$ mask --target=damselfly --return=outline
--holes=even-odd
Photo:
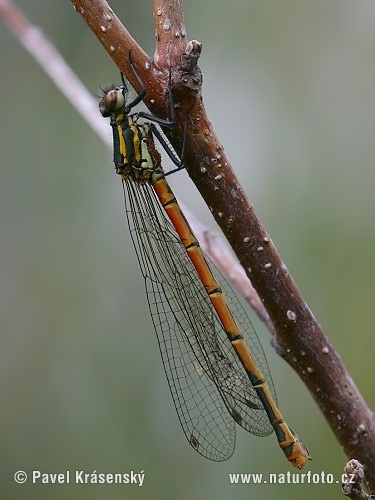
[[[153,122],[165,127],[173,124],[174,112],[170,86],[169,91],[170,120],[164,120],[142,112],[130,114],[131,109],[143,99],[146,91],[131,62],[132,69],[143,90],[127,104],[128,92],[123,76],[121,86],[112,86],[104,91],[99,107],[103,117],[109,117],[113,132],[115,170],[122,178],[125,200],[126,214],[132,239],[144,279],[149,307],[156,332],[166,375],[178,416],[188,441],[202,455],[214,461],[226,460],[232,455],[235,445],[235,423],[257,436],[267,436],[274,430],[280,447],[293,466],[302,468],[309,460],[309,453],[293,431],[287,425],[277,407],[274,388],[263,350],[251,323],[227,282],[203,253],[167,182],[161,166],[160,155],[155,147],[152,135],[156,135],[177,167],[181,168],[181,162],[170,149]],[[214,275],[221,277],[219,284]]]

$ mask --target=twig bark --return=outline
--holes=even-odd
[[[364,486],[366,482],[365,474],[363,466],[358,460],[352,459],[346,464],[345,468],[345,472],[347,480],[346,482],[342,484],[342,490],[345,496],[347,496],[353,500],[375,500],[375,495],[370,494],[365,491]]]
[[[195,43],[189,46],[193,57],[186,53],[185,31],[180,0],[154,0],[154,14],[156,33],[156,50],[154,60],[147,58],[118,20],[105,1],[71,0],[75,6],[120,68],[137,88],[128,67],[128,54],[130,50],[143,79],[150,90],[146,103],[157,116],[165,116],[168,68],[172,67],[172,85],[174,101],[176,106],[176,125],[169,137],[174,147],[180,151],[184,117],[190,110],[189,139],[184,160],[188,172],[235,252],[267,310],[277,333],[273,340],[278,352],[298,373],[309,389],[349,457],[356,456],[367,466],[370,483],[375,484],[375,419],[333,347],[327,339],[301,294],[235,176],[221,144],[215,134],[206,113],[200,93],[200,75],[195,63],[201,44]]]

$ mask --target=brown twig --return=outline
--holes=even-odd
[[[363,466],[358,460],[352,459],[346,465],[344,470],[346,475],[347,481],[342,484],[342,490],[345,496],[347,496],[353,500],[375,500],[375,495],[372,495],[364,490],[364,486],[366,483],[365,474]]]
[[[154,0],[154,15],[157,41],[154,61],[146,57],[119,22],[104,0],[71,0],[123,72],[134,83],[128,67],[128,51],[134,47],[134,60],[148,89],[152,89],[146,102],[157,116],[165,116],[168,66],[172,66],[172,84],[174,101],[176,106],[176,126],[169,137],[174,147],[180,151],[184,117],[195,101],[195,105],[190,114],[189,139],[184,160],[188,173],[196,185],[252,282],[267,310],[277,333],[274,343],[279,353],[297,372],[310,390],[348,456],[356,456],[368,467],[369,482],[375,484],[375,419],[350,376],[313,315],[280,257],[271,239],[260,222],[232,170],[228,159],[209,122],[199,91],[200,74],[195,65],[200,46],[197,42],[191,45],[193,57],[185,52],[185,35],[180,1]]]

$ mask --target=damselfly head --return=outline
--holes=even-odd
[[[113,86],[108,89],[104,89],[104,94],[99,103],[99,109],[103,117],[109,117],[110,115],[119,111],[125,107],[127,89],[123,86]]]

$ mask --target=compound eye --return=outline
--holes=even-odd
[[[123,92],[123,87],[117,87],[116,88],[109,90],[103,97],[99,104],[99,108],[103,116],[108,116],[112,113],[120,110],[124,106],[125,102],[125,98]]]
[[[122,88],[117,88],[108,92],[105,97],[105,104],[108,110],[112,111],[116,111],[120,109],[124,105],[125,101],[124,96],[122,90]]]

